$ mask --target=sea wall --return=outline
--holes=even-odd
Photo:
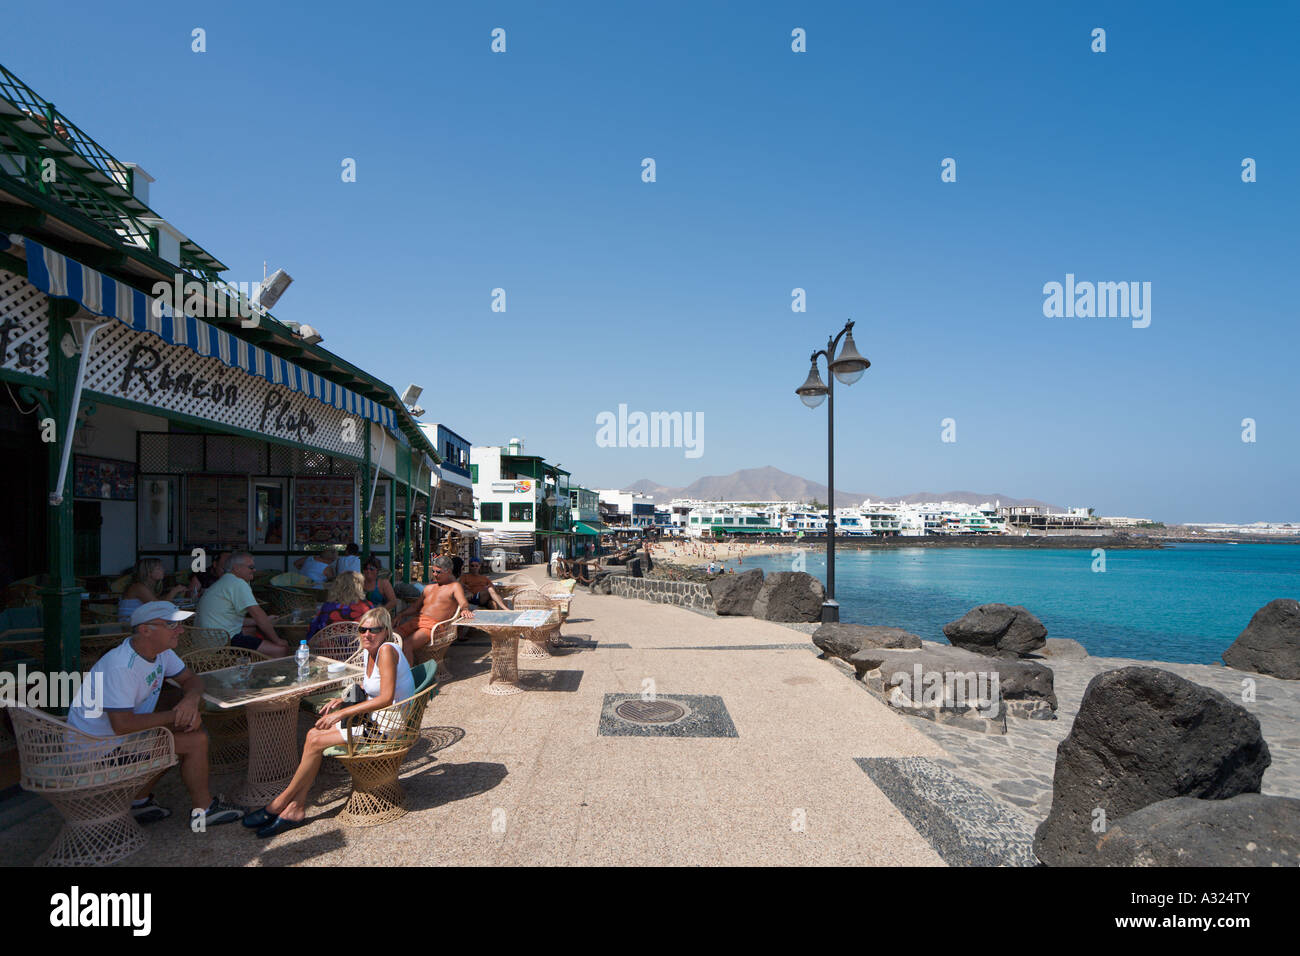
[[[663,603],[690,608],[710,610],[714,608],[713,599],[706,584],[688,581],[663,580],[643,577],[639,578],[623,575],[614,575],[606,579],[612,594],[627,598],[638,598],[656,603]]]

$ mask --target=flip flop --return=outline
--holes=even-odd
[[[292,821],[282,817],[276,817],[273,821],[255,832],[258,838],[269,838],[304,825],[308,822],[305,817],[300,820]]]
[[[272,813],[265,807],[258,810],[251,811],[244,816],[241,821],[244,827],[255,829],[261,828],[278,819],[278,815]]]

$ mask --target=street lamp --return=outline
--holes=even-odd
[[[836,336],[829,339],[826,349],[814,352],[810,358],[811,366],[807,379],[795,392],[809,409],[819,407],[828,397],[828,490],[826,598],[822,608],[822,622],[835,622],[839,620],[839,605],[835,598],[834,559],[834,412],[833,388],[836,379],[843,385],[855,384],[870,365],[870,361],[858,352],[852,334],[854,322],[850,320]],[[831,374],[827,383],[822,381],[818,367],[818,357],[826,357],[828,370]],[[836,350],[842,339],[844,344],[837,357]]]

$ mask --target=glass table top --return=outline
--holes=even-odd
[[[349,679],[363,676],[362,667],[337,662],[325,657],[313,655],[309,661],[309,675],[304,681],[298,681],[296,660],[293,656],[214,670],[200,675],[204,683],[204,698],[216,707],[225,709],[273,699],[286,694],[299,695],[322,689]]]

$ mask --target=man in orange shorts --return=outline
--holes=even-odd
[[[473,615],[463,588],[453,575],[451,557],[439,556],[430,563],[434,581],[424,588],[416,628],[408,639],[403,634],[403,649],[410,663],[414,664],[416,652],[434,641],[441,643],[449,637],[448,631],[453,626],[448,620],[458,615],[461,620],[471,620]]]

